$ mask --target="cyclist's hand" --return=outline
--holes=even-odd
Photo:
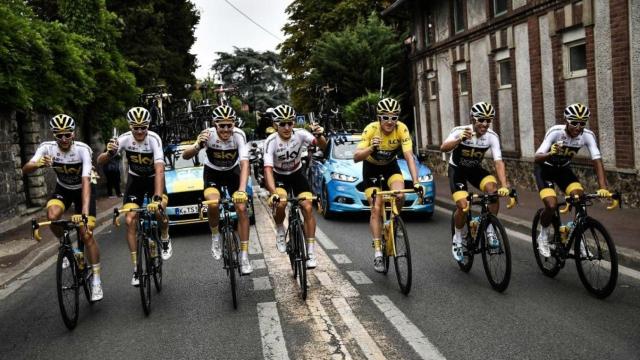
[[[559,153],[561,149],[561,145],[554,143],[551,147],[550,151],[550,155],[555,155]]]
[[[77,224],[82,223],[83,221],[83,215],[81,214],[75,214],[71,216],[71,221]]]
[[[502,186],[504,187],[500,187],[497,192],[500,197],[504,197],[508,196],[510,192],[509,188]]]
[[[147,210],[152,213],[155,213],[158,209],[160,205],[160,201],[157,201],[155,200],[153,201],[147,205]]]
[[[243,203],[247,202],[248,198],[247,193],[244,191],[235,191],[232,196],[234,204],[235,203]]]
[[[377,150],[381,142],[381,140],[379,136],[374,136],[371,140],[370,144],[374,149],[374,151]]]
[[[413,184],[413,190],[417,193],[424,194],[425,192],[424,186],[418,182],[417,182]]]
[[[44,167],[50,167],[52,164],[52,158],[48,155],[44,155],[44,156],[37,160],[36,163],[39,168]]]
[[[318,124],[312,124],[310,127],[311,131],[314,136],[319,137],[324,133],[324,128]]]
[[[108,142],[107,147],[107,151],[110,155],[114,156],[117,151],[119,147],[119,144],[117,138],[113,138]]]
[[[460,141],[463,141],[469,139],[473,136],[473,132],[470,129],[466,128],[465,129],[459,136],[458,135]]]
[[[611,193],[606,189],[602,188],[603,189],[598,189],[596,193],[599,197],[603,198],[607,198],[611,197]]]
[[[269,206],[273,206],[274,203],[278,203],[280,200],[280,198],[278,194],[277,193],[272,193],[268,199],[268,204]]]
[[[195,143],[196,148],[200,149],[201,148],[208,142],[209,138],[209,132],[208,130],[204,130],[198,135],[196,145]]]

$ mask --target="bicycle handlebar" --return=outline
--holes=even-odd
[[[617,191],[606,197],[602,197],[595,193],[578,195],[571,195],[565,196],[565,202],[564,207],[559,209],[560,214],[565,214],[570,211],[572,206],[577,203],[580,203],[587,200],[598,199],[610,199],[612,200],[610,205],[605,208],[608,210],[612,210],[617,207],[622,208],[621,193]]]
[[[31,227],[32,231],[31,234],[33,239],[39,242],[42,238],[39,229],[42,226],[49,226],[53,225],[62,226],[66,230],[76,229],[83,225],[88,228],[87,226],[88,222],[88,218],[86,215],[82,215],[82,223],[77,223],[70,220],[54,220],[39,222],[34,218],[31,221]]]
[[[119,215],[130,212],[141,213],[146,212],[148,211],[146,207],[137,207],[135,208],[114,208],[113,219],[113,224],[117,227],[121,226],[120,225]],[[158,211],[162,215],[164,214],[164,210],[162,206],[159,203],[157,213]]]
[[[497,193],[485,194],[480,195],[473,193],[469,193],[467,197],[468,205],[464,211],[465,213],[469,210],[471,205],[477,205],[492,201],[497,199],[502,196]],[[511,189],[509,193],[506,197],[508,197],[509,201],[506,208],[510,209],[512,208],[518,203],[518,195],[517,190]]]

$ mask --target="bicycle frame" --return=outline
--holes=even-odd
[[[411,193],[416,192],[412,189],[404,189],[402,190],[396,190],[380,191],[374,190],[372,194],[373,203],[375,204],[375,198],[378,196],[382,196],[383,201],[382,205],[383,207],[381,213],[382,218],[383,230],[387,232],[386,235],[386,255],[396,257],[396,252],[394,238],[394,220],[400,213],[396,203],[397,199],[396,195],[403,193]],[[388,227],[384,228],[387,220],[390,220]]]

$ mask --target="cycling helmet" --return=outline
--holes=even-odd
[[[392,98],[384,98],[378,102],[376,110],[378,114],[393,114],[397,115],[399,114],[401,110],[400,105],[398,101]]]
[[[292,121],[295,119],[295,115],[296,115],[295,111],[291,106],[282,104],[283,105],[278,105],[274,110],[273,108],[273,113],[272,118],[273,122],[288,121]]]
[[[495,109],[490,103],[484,102],[478,102],[471,107],[470,114],[471,117],[477,120],[480,119],[495,119]]]
[[[151,116],[148,110],[142,107],[132,107],[127,113],[127,118],[129,125],[134,126],[148,126],[151,120]]]
[[[51,131],[55,133],[70,132],[74,131],[75,127],[75,122],[73,118],[65,114],[59,114],[50,119],[49,124]]]
[[[564,112],[564,116],[565,120],[570,121],[574,120],[581,121],[585,121],[589,120],[590,116],[590,112],[589,107],[580,103],[576,103],[569,105],[565,108]]]
[[[220,105],[214,109],[212,115],[214,122],[225,121],[223,120],[235,121],[236,119],[236,113],[234,109],[227,105]]]

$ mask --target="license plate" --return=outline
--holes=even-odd
[[[184,206],[176,207],[175,209],[176,215],[181,215],[194,214],[198,213],[198,206],[196,205],[187,205],[189,206]]]

